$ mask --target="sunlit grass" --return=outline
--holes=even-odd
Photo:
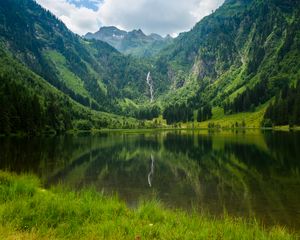
[[[46,57],[55,64],[56,68],[58,69],[59,75],[64,82],[67,86],[69,88],[75,92],[85,97],[90,97],[90,95],[86,89],[85,89],[83,81],[77,76],[68,69],[66,60],[64,56],[59,53],[55,51],[46,51],[45,54]]]
[[[42,189],[36,177],[28,175],[18,176],[0,171],[0,239],[140,239],[239,239],[296,239],[296,236],[288,233],[283,228],[277,227],[270,229],[263,229],[257,222],[227,217],[220,219],[203,216],[193,213],[188,214],[178,210],[169,210],[163,207],[159,202],[154,200],[144,201],[135,209],[130,209],[115,197],[106,197],[92,189],[79,192],[74,192],[58,187],[48,190]]]
[[[213,109],[213,115],[212,119],[205,122],[197,123],[195,125],[196,127],[203,128],[207,128],[209,123],[214,123],[215,125],[219,125],[220,127],[231,128],[231,127],[236,125],[237,124],[235,123],[240,124],[243,122],[245,122],[247,128],[260,128],[262,123],[265,111],[266,111],[267,106],[266,104],[257,108],[255,112],[246,112],[235,114],[229,115],[225,115],[223,109],[218,107],[214,108]]]

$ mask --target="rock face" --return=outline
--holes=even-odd
[[[256,96],[249,100],[249,107],[242,108],[249,111],[252,104],[256,107],[273,97],[285,86],[293,85],[299,79],[300,53],[300,6],[299,1],[283,0],[271,0],[267,1],[255,0],[226,0],[221,7],[195,25],[191,31],[179,35],[170,46],[162,51],[157,62],[164,67],[160,68],[164,74],[168,76],[171,92],[169,101],[175,98],[182,102],[190,101],[194,107],[195,100],[193,96],[197,96],[199,102],[207,102],[221,106],[228,102],[237,102],[243,98],[246,106],[250,95]]]
[[[160,50],[170,44],[173,40],[169,35],[165,38],[157,34],[153,33],[147,36],[141,29],[128,32],[119,29],[113,26],[108,27],[101,27],[99,31],[95,33],[87,33],[84,37],[87,39],[95,39],[100,40],[106,42],[117,49],[119,51],[126,54],[130,54],[135,56],[144,57],[156,55]]]
[[[94,33],[87,33],[85,36],[86,39],[95,39],[103,41],[109,43],[112,47],[113,45],[116,49],[120,50],[122,41],[128,34],[126,31],[119,30],[118,28],[111,26],[113,27],[102,27],[98,32]]]

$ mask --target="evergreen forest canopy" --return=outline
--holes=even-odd
[[[219,9],[196,24],[192,30],[181,34],[157,52],[147,54],[147,58],[125,55],[106,43],[99,40],[83,38],[69,31],[63,23],[32,0],[5,0],[0,3],[0,134],[21,133],[37,133],[45,131],[63,132],[72,129],[89,130],[93,128],[134,128],[161,127],[181,123],[204,122],[209,126],[218,117],[235,119],[246,113],[255,116],[262,113],[261,126],[288,125],[300,125],[299,101],[300,97],[300,2],[296,0],[227,0]],[[154,101],[150,101],[153,87]],[[146,77],[151,73],[151,81]]]

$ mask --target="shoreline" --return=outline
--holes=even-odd
[[[171,239],[250,239],[277,239],[292,240],[297,239],[297,233],[290,233],[282,227],[278,226],[267,228],[254,220],[248,220],[226,216],[220,219],[195,213],[188,213],[181,210],[172,210],[165,207],[156,200],[149,200],[141,202],[136,209],[131,209],[116,197],[109,197],[90,189],[77,192],[70,191],[60,186],[46,190],[41,188],[40,181],[33,175],[16,175],[12,173],[0,171],[0,219],[1,223],[0,234],[3,238],[40,239]]]
[[[228,127],[210,128],[201,127],[191,128],[190,127],[186,128],[171,128],[173,127],[165,128],[150,128],[138,129],[140,128],[132,129],[103,129],[81,130],[74,129],[59,133],[53,133],[55,132],[47,133],[30,134],[28,133],[15,133],[7,135],[3,134],[0,134],[0,137],[25,137],[32,136],[36,137],[41,136],[49,136],[70,135],[87,134],[110,133],[138,133],[153,132],[176,131],[206,131],[211,132],[234,131],[239,131],[256,130],[272,132],[299,132],[300,128],[299,126],[291,128],[288,126],[276,126],[272,128],[258,127],[242,127],[232,128]]]

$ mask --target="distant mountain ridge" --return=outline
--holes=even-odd
[[[127,116],[150,120],[161,115],[171,124],[180,122],[205,121],[216,116],[220,118],[244,112],[251,114],[261,109],[261,116],[275,97],[277,101],[268,117],[276,123],[300,123],[300,94],[293,88],[300,80],[300,0],[227,0],[219,9],[196,24],[192,30],[181,34],[175,39],[168,37],[164,38],[156,34],[145,35],[141,29],[127,32],[114,27],[104,27],[94,34],[88,34],[83,38],[71,32],[59,19],[32,0],[0,0],[0,127],[0,133],[46,129],[61,131],[75,127],[87,129],[92,126],[126,128],[146,125],[135,120],[128,120]],[[151,89],[147,84],[147,76],[150,71],[153,82],[154,102],[150,103]],[[293,118],[275,120],[276,116],[292,115]],[[282,96],[278,98],[283,89],[287,89]],[[273,114],[274,110],[280,109],[279,114]],[[237,122],[230,122],[225,126],[231,126]],[[42,119],[39,124],[35,125],[38,119]],[[112,114],[121,114],[121,118]]]
[[[94,33],[87,33],[83,38],[90,39],[94,39],[103,41],[109,44],[115,48],[119,51],[125,54],[129,54],[140,57],[147,57],[156,55],[160,50],[164,48],[172,42],[173,38],[169,35],[163,37],[158,34],[154,33],[147,35],[140,29],[127,32],[128,31],[121,30],[114,26],[108,26],[106,27],[101,27],[100,30]]]

